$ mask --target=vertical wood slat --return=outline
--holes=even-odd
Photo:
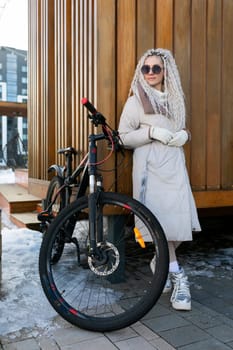
[[[58,144],[58,148],[65,147],[66,147],[66,137],[67,133],[66,126],[67,119],[66,121],[65,108],[66,108],[65,103],[65,91],[66,87],[64,83],[65,77],[65,68],[66,70],[65,61],[65,45],[66,45],[64,32],[65,30],[64,24],[65,18],[64,4],[65,0],[59,0],[60,21],[58,23],[59,39],[60,47],[60,51],[57,52],[58,56],[60,56],[60,63],[58,66],[60,80],[59,83],[60,87],[60,91],[58,93],[58,102],[57,100],[58,105],[60,122],[60,137],[58,140],[61,142]]]
[[[47,162],[47,153],[45,153],[46,138],[46,128],[47,130],[46,119],[46,110],[48,101],[46,98],[46,75],[47,77],[46,71],[47,67],[46,56],[46,28],[47,30],[46,21],[47,14],[46,11],[46,2],[45,0],[41,0],[41,15],[40,19],[41,23],[41,28],[43,28],[41,35],[41,45],[40,49],[41,63],[42,63],[41,68],[41,84],[40,88],[41,110],[41,123],[40,128],[45,131],[45,132],[44,132],[40,134],[41,142],[41,148],[39,153],[40,159],[40,177],[43,178],[46,176],[45,169]]]
[[[83,18],[84,22],[83,31],[83,69],[84,67],[83,74],[83,79],[82,83],[83,87],[83,97],[87,96],[90,100],[92,96],[89,96],[88,91],[88,59],[89,61],[88,52],[88,43],[89,39],[91,39],[88,35],[88,1],[84,1],[83,4]],[[83,147],[85,147],[88,143],[88,135],[87,131],[89,128],[89,121],[87,117],[87,112],[85,109],[83,114],[82,112],[81,118],[83,118],[83,123],[85,132],[83,133],[82,137],[84,142]]]
[[[80,81],[79,85],[80,91],[80,98],[85,97],[84,84],[83,85],[84,77],[84,53],[85,55],[84,47],[84,43],[85,39],[84,32],[85,23],[84,18],[84,1],[82,0],[80,1],[79,14],[79,28],[80,34],[79,38],[80,42],[79,44],[80,52],[80,56],[79,77]],[[84,108],[80,105],[80,101],[76,101],[79,103],[79,126],[82,131],[82,136],[83,134],[85,125],[83,115]],[[84,150],[85,146],[84,137],[80,137],[80,148]]]
[[[96,69],[97,79],[96,83],[97,89],[97,108],[106,118],[109,125],[115,128],[115,104],[116,102],[115,97],[116,75],[116,63],[115,32],[116,25],[115,12],[115,2],[106,0],[98,0],[96,9],[97,13],[96,24],[98,29],[97,46],[97,71]],[[110,151],[106,149],[106,142],[98,143],[98,153],[100,160],[104,159]],[[106,189],[115,189],[114,178],[107,173],[104,179],[104,185]],[[111,169],[115,168],[115,162],[114,157],[111,157],[102,168],[107,169]]]
[[[156,47],[170,49],[168,50],[173,50],[173,0],[157,0],[156,3]]]
[[[136,50],[137,46],[136,29],[136,21],[134,16],[136,9],[136,2],[132,0],[128,1],[118,0],[117,13],[117,43],[116,41],[117,49],[117,71],[116,112],[118,119],[122,111],[122,108],[127,98],[136,63],[137,63]],[[132,154],[129,150],[126,154],[123,165],[121,156],[118,157],[119,165],[117,172],[117,190],[126,193],[131,193],[132,182],[131,181],[131,170]]]
[[[76,102],[78,93],[78,87],[77,89],[78,80],[76,74],[77,69],[78,65],[78,48],[77,37],[76,28],[78,21],[78,19],[77,2],[72,2],[71,7],[71,92],[72,90],[71,99],[71,113],[72,117],[71,132],[72,132],[71,139],[71,143],[73,147],[77,148],[76,128],[77,122],[77,117],[76,117],[78,113],[77,106]]]
[[[233,1],[229,0],[223,0],[223,14],[222,51],[222,76],[221,103],[222,109],[221,132],[222,143],[221,164],[221,176],[222,188],[227,189],[233,189],[233,134],[232,132],[233,128],[233,106],[232,108],[233,94],[232,84],[233,78],[233,60],[232,58],[233,54],[232,43],[233,23],[232,19],[233,9]]]
[[[206,78],[207,79],[206,114],[206,127],[207,129],[206,134],[207,136],[206,141],[207,153],[206,172],[207,170],[206,181],[207,189],[220,189],[220,167],[221,145],[220,129],[221,127],[221,111],[220,107],[221,101],[221,32],[222,22],[221,3],[217,0],[208,0],[207,29],[207,43],[206,41],[207,53]]]
[[[71,36],[71,0],[65,0],[64,7],[64,40],[65,44],[64,55],[64,60],[65,70],[64,74],[65,96],[65,112],[66,126],[65,124],[66,130],[65,129],[66,134],[66,140],[65,145],[68,146],[68,145],[72,146],[72,128],[71,130],[72,122],[72,95],[71,72],[71,66],[72,68],[71,61],[72,61],[71,56],[71,43],[72,45]]]
[[[58,55],[60,44],[61,46],[60,42],[59,38],[60,38],[59,26],[58,24],[60,20],[60,12],[58,7],[60,3],[56,0],[54,0],[55,4],[54,5],[54,30],[55,34],[54,41],[54,52],[55,50],[54,58],[55,74],[54,78],[55,92],[55,113],[56,117],[55,132],[54,130],[55,136],[55,148],[58,149],[59,147],[59,142],[60,136],[59,134],[61,126],[60,123],[60,110],[58,102],[59,98],[59,94],[61,90],[60,83],[60,72],[58,68],[60,64],[60,55]],[[55,156],[55,163],[57,159]]]
[[[145,51],[151,48],[154,48],[155,44],[155,24],[154,26],[155,20],[155,2],[153,1],[137,0],[137,14],[136,23],[137,29],[136,27],[137,33],[136,31],[137,39],[137,60],[140,58]]]
[[[191,104],[192,115],[191,120],[192,141],[191,158],[191,180],[194,190],[204,190],[206,186],[206,120],[205,116],[206,104],[206,44],[205,40],[206,36],[206,1],[198,0],[196,1],[192,1],[192,33],[191,37],[192,43],[191,70],[191,89],[192,93]]]
[[[42,110],[40,100],[40,92],[42,79],[41,66],[41,59],[40,52],[41,42],[41,38],[37,32],[36,32],[37,40],[37,45],[35,49],[36,53],[37,61],[38,66],[39,64],[39,69],[37,70],[36,85],[35,83],[36,89],[36,102],[37,106],[36,113],[40,114],[41,116]],[[35,143],[36,147],[36,149],[34,149],[34,155],[36,152],[37,162],[37,167],[35,167],[36,173],[40,179],[40,175],[39,170],[41,166],[41,162],[39,150],[38,146],[41,134],[41,119],[40,119],[36,121],[34,121],[34,126],[35,135],[35,139],[37,142]],[[41,0],[38,2],[37,13],[37,26],[36,31],[38,30],[38,32],[41,28]],[[36,129],[35,131],[35,127],[38,127],[37,131]]]
[[[55,97],[54,74],[54,13],[54,1],[46,4],[46,32],[45,45],[46,49],[45,54],[45,64],[46,70],[45,74],[46,76],[45,80],[48,84],[45,84],[45,99],[47,100],[46,107],[45,125],[46,129],[44,151],[46,155],[44,170],[44,174],[43,178],[47,178],[48,170],[49,165],[54,161],[55,145]],[[50,145],[49,150],[47,145]]]
[[[46,97],[47,91],[47,64],[46,60],[47,50],[47,25],[46,25],[48,13],[47,10],[47,5],[46,0],[41,0],[41,28],[43,28],[41,38],[41,51],[40,49],[42,67],[41,65],[41,84],[40,88],[41,106],[41,125],[40,129],[41,135],[40,134],[41,139],[40,162],[40,177],[42,178],[46,177],[47,152],[44,151],[48,148],[47,137],[46,133],[47,129],[46,121],[47,117],[47,112],[48,100]]]
[[[29,56],[28,63],[29,61],[29,72],[34,72],[34,74],[29,74],[29,80],[28,93],[29,97],[28,101],[29,129],[28,137],[29,145],[29,177],[35,177],[40,178],[39,170],[41,165],[39,155],[39,146],[41,130],[41,122],[40,118],[31,118],[34,116],[40,116],[41,114],[40,92],[41,82],[41,59],[39,54],[41,41],[40,38],[41,24],[40,20],[41,16],[41,0],[35,1],[29,2],[29,8],[28,6],[29,14],[29,26],[32,30],[31,34],[33,34],[29,41],[29,47],[30,49],[28,54]],[[34,103],[30,103],[31,100]]]
[[[64,126],[65,121],[64,116],[64,86],[63,82],[64,76],[64,37],[63,38],[64,24],[63,1],[55,0],[55,60],[55,83],[56,105],[55,103],[56,109],[56,121],[57,123],[55,133],[56,131],[56,149],[63,147],[65,147]],[[63,157],[58,157],[58,160],[61,161]]]
[[[191,17],[190,8],[191,4],[191,0],[186,0],[185,2],[182,0],[175,0],[174,5],[174,53],[178,69],[180,74],[181,80],[182,85],[185,96],[186,114],[186,125],[190,130],[190,118],[191,114],[190,105],[191,98],[190,81],[191,76],[190,72],[191,42],[191,27],[190,29]],[[190,174],[190,160],[191,146],[190,142],[184,146],[185,151],[187,168]]]
[[[71,38],[72,42],[71,49],[71,57],[72,61],[71,65],[72,67],[71,71],[72,91],[72,102],[71,100],[72,108],[72,139],[71,143],[76,149],[80,149],[80,137],[78,137],[79,119],[79,115],[80,103],[79,105],[80,97],[80,86],[79,82],[80,78],[79,76],[80,70],[79,72],[80,62],[80,38],[79,40],[80,32],[79,27],[80,23],[79,12],[80,14],[78,2],[72,1],[72,14]]]
[[[45,169],[47,162],[47,154],[44,149],[47,149],[46,126],[46,117],[47,113],[46,112],[48,100],[44,97],[47,95],[42,92],[47,91],[46,86],[46,67],[47,69],[46,62],[46,27],[47,11],[46,4],[45,0],[40,1],[41,9],[40,7],[41,12],[40,23],[41,28],[43,28],[41,38],[41,42],[40,59],[42,64],[41,67],[40,88],[41,110],[40,131],[41,144],[39,152],[40,160],[40,170],[39,176],[44,179],[45,175]]]

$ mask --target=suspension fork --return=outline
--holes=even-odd
[[[94,256],[98,255],[97,242],[102,241],[103,229],[103,224],[102,211],[101,207],[99,207],[98,203],[98,199],[100,195],[102,189],[102,185],[99,184],[99,179],[96,183],[96,170],[97,154],[97,150],[96,141],[103,138],[103,136],[95,135],[90,135],[89,140],[89,191],[88,202],[89,212],[90,248],[90,254]]]

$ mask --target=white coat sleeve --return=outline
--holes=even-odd
[[[152,142],[149,135],[149,131],[150,127],[148,126],[144,127],[140,127],[140,111],[141,107],[138,102],[134,96],[128,98],[125,105],[121,116],[118,130],[121,138],[125,147],[133,149],[144,145]]]

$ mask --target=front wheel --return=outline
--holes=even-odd
[[[96,245],[98,253],[98,259],[90,254],[88,197],[83,197],[68,206],[54,219],[42,241],[39,259],[39,269],[42,286],[49,301],[56,311],[69,322],[82,328],[97,331],[109,331],[125,327],[137,321],[149,311],[161,295],[168,274],[168,251],[166,238],[159,223],[150,211],[137,201],[123,194],[102,192],[98,198],[97,205],[96,225],[98,232]],[[77,244],[66,244],[60,259],[55,265],[53,261],[53,248],[61,231],[68,235],[72,234],[73,240]],[[154,268],[152,273],[150,265],[152,259]]]

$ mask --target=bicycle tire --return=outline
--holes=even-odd
[[[62,178],[58,176],[54,176],[51,180],[48,187],[44,205],[46,210],[47,209],[48,209],[52,203],[59,189],[63,186],[64,182],[63,178]],[[65,242],[65,235],[62,229],[58,236],[58,233],[57,235],[55,244],[54,242],[53,251],[53,255],[51,259],[54,264],[58,262],[62,254],[64,248]],[[53,220],[60,212],[65,206],[65,192],[61,191],[57,197],[54,203],[49,210],[50,214],[49,219],[49,226]],[[47,227],[44,231],[47,235],[48,225]]]
[[[94,331],[110,331],[126,327],[142,318],[154,305],[160,296],[166,281],[168,270],[168,251],[167,242],[163,231],[158,221],[148,209],[136,200],[123,194],[102,192],[98,199],[98,205],[102,210],[105,222],[104,240],[109,258],[108,265],[100,266],[90,266],[87,254],[89,248],[88,233],[88,197],[82,197],[68,206],[54,219],[42,241],[39,258],[39,270],[42,287],[50,303],[59,314],[70,323],[82,328]],[[79,243],[80,257],[80,263],[77,262],[75,247],[70,244],[65,246],[62,256],[56,265],[52,264],[51,259],[54,242],[61,229],[67,230],[73,226],[73,236],[76,236]],[[111,248],[111,243],[119,253],[119,264],[112,274],[111,270],[116,262],[116,251]],[[150,263],[154,256],[155,264],[154,273],[150,267]],[[139,234],[137,240],[134,232],[136,221]],[[83,245],[81,241],[84,235],[85,230],[87,238]],[[111,274],[101,276],[107,271]]]
[[[63,178],[62,178],[59,176],[54,176],[51,180],[48,187],[45,200],[44,206],[45,208],[43,209],[46,209],[50,206],[54,199],[57,194],[58,191],[61,186],[63,186],[64,182]],[[64,191],[61,191],[58,196],[54,204],[51,209],[51,214],[52,212],[53,216],[57,216],[60,211],[65,207],[65,195]]]

